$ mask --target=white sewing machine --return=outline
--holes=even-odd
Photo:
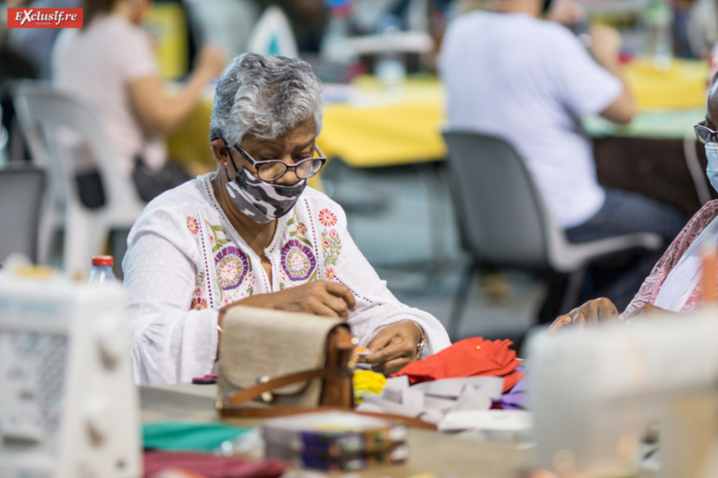
[[[537,466],[554,469],[561,478],[573,476],[594,477],[624,476],[637,471],[638,452],[649,424],[659,423],[660,434],[657,461],[659,468],[653,475],[668,478],[716,478],[718,472],[718,310],[711,309],[691,315],[676,317],[647,318],[627,324],[623,323],[565,330],[554,335],[538,334],[529,341],[529,375],[534,416]]]
[[[0,274],[0,477],[47,478],[136,478],[141,477],[137,390],[133,383],[122,291],[119,285],[92,286],[75,283],[52,271],[34,269],[11,260]]]

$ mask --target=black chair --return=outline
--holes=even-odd
[[[471,279],[476,270],[482,266],[517,269],[531,272],[550,271],[570,275],[562,307],[577,300],[581,280],[589,263],[599,258],[618,252],[636,248],[657,250],[664,242],[657,234],[638,233],[578,244],[569,243],[563,231],[555,224],[524,162],[512,145],[500,138],[469,131],[444,131],[443,135],[449,151],[448,166],[452,196],[457,214],[462,247],[472,259],[465,267],[452,309],[448,330],[451,337],[455,339],[464,308]]]
[[[21,253],[28,257],[33,263],[37,263],[38,253],[38,235],[39,221],[45,186],[45,172],[41,169],[28,164],[21,164],[17,165],[10,163],[0,169],[0,263],[4,262],[11,253]]]

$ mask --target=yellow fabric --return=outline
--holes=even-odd
[[[362,401],[365,394],[370,393],[378,394],[382,392],[387,383],[386,379],[384,375],[370,370],[355,370],[354,375],[354,392],[356,404],[360,404]]]
[[[361,97],[357,103],[336,103],[327,105],[324,114],[323,129],[317,143],[328,158],[339,157],[353,167],[371,167],[397,165],[442,159],[447,151],[440,135],[440,128],[444,114],[444,94],[438,80],[434,78],[407,81],[401,91],[394,94],[385,91],[373,77],[362,77],[355,84]]]
[[[157,42],[156,54],[161,76],[165,78],[174,78],[182,76],[188,72],[188,38],[185,13],[181,4],[175,3],[155,3],[149,12],[145,20],[144,25],[151,33]]]
[[[637,60],[628,65],[626,69],[626,76],[640,110],[655,109],[677,109],[704,108],[710,71],[707,62],[674,59],[671,68],[664,72],[656,70],[649,60]]]

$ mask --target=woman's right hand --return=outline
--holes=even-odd
[[[613,303],[608,298],[599,298],[588,302],[564,315],[558,317],[546,331],[552,333],[563,327],[570,325],[578,325],[582,326],[588,323],[592,323],[612,321],[617,321],[619,317],[618,311]]]
[[[202,48],[197,55],[195,71],[200,74],[202,74],[211,79],[220,76],[227,63],[227,56],[225,51],[220,46],[210,43],[206,43]]]
[[[233,306],[238,305],[310,314],[336,318],[347,318],[349,311],[355,310],[356,306],[355,298],[349,288],[342,284],[318,280],[300,286],[287,288],[277,292],[255,295],[234,303],[221,310],[225,311]]]

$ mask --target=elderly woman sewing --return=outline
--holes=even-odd
[[[608,299],[599,299],[591,301],[565,315],[558,317],[548,330],[553,331],[570,324],[623,319],[639,315],[671,312],[680,313],[690,312],[703,305],[706,293],[701,286],[701,259],[707,247],[716,247],[718,243],[718,201],[711,201],[704,205],[687,224],[655,266],[653,270],[623,314],[619,316],[617,309]],[[718,116],[718,73],[712,80],[708,102],[708,110],[705,120],[695,125],[695,132],[700,143],[704,144],[708,162],[707,173],[710,184],[718,191]],[[718,295],[718,289],[706,292],[711,296]]]
[[[388,373],[394,372],[421,355],[428,355],[449,346],[449,338],[439,321],[427,313],[402,305],[389,291],[351,239],[343,210],[326,196],[307,186],[307,179],[316,174],[326,162],[315,142],[322,126],[323,88],[307,63],[293,59],[246,54],[234,59],[218,83],[211,119],[211,147],[219,167],[216,172],[198,178],[161,195],[147,206],[131,231],[123,265],[129,309],[135,381],[144,384],[180,383],[211,372],[217,356],[218,335],[225,310],[237,304],[248,306],[347,318],[357,339],[372,352],[366,359]]]

